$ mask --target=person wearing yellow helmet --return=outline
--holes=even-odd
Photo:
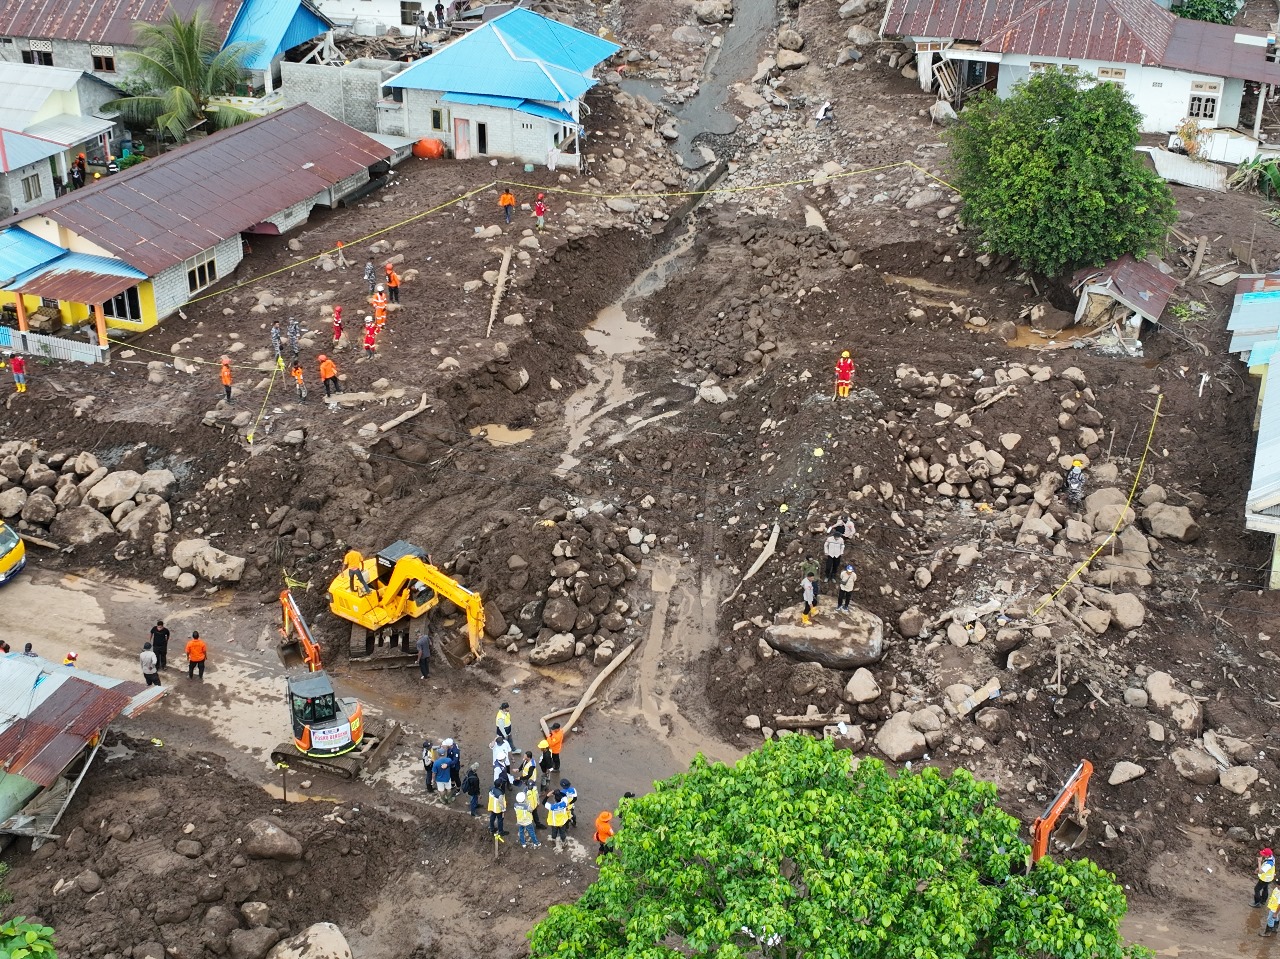
[[[1083,506],[1085,484],[1084,471],[1085,461],[1078,457],[1073,459],[1072,467],[1067,473],[1065,480],[1068,506],[1078,512]]]
[[[850,351],[844,350],[836,364],[836,373],[835,394],[836,398],[848,398],[851,391],[852,380],[855,370],[855,366],[850,356]]]

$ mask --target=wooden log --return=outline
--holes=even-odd
[[[775,715],[774,726],[778,728],[798,729],[803,728],[822,728],[829,725],[835,725],[841,722],[848,724],[853,724],[853,719],[849,714],[837,713],[806,715]]]
[[[427,409],[428,394],[425,391],[421,396],[420,402],[417,407],[405,412],[382,424],[378,428],[379,432],[385,432],[418,415]]]

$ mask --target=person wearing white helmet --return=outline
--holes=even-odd
[[[534,821],[532,805],[526,792],[522,791],[515,795],[515,811],[519,844],[523,848],[528,846],[539,847],[541,844],[537,837]]]

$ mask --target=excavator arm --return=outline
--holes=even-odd
[[[467,619],[470,650],[476,661],[483,657],[482,644],[485,618],[482,598],[479,594],[468,589],[436,567],[416,557],[407,557],[397,562],[387,589],[387,595],[394,596],[404,589],[411,589],[414,581],[422,582],[439,596],[451,601],[465,612]]]
[[[1063,840],[1073,848],[1083,839],[1088,812],[1086,807],[1088,784],[1093,771],[1092,764],[1087,760],[1082,760],[1053,801],[1041,816],[1035,820],[1032,830],[1033,837],[1031,863],[1035,863],[1047,853],[1049,842],[1064,811],[1074,802],[1077,829],[1071,838],[1074,842]]]
[[[286,588],[279,595],[282,612],[281,646],[297,645],[304,664],[309,671],[316,672],[322,669],[320,647],[312,637],[308,626],[290,590]]]

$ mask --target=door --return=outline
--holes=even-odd
[[[487,154],[487,123],[477,123],[477,152],[481,155]]]
[[[470,120],[454,118],[454,154],[456,159],[463,160],[471,158],[470,130]]]

